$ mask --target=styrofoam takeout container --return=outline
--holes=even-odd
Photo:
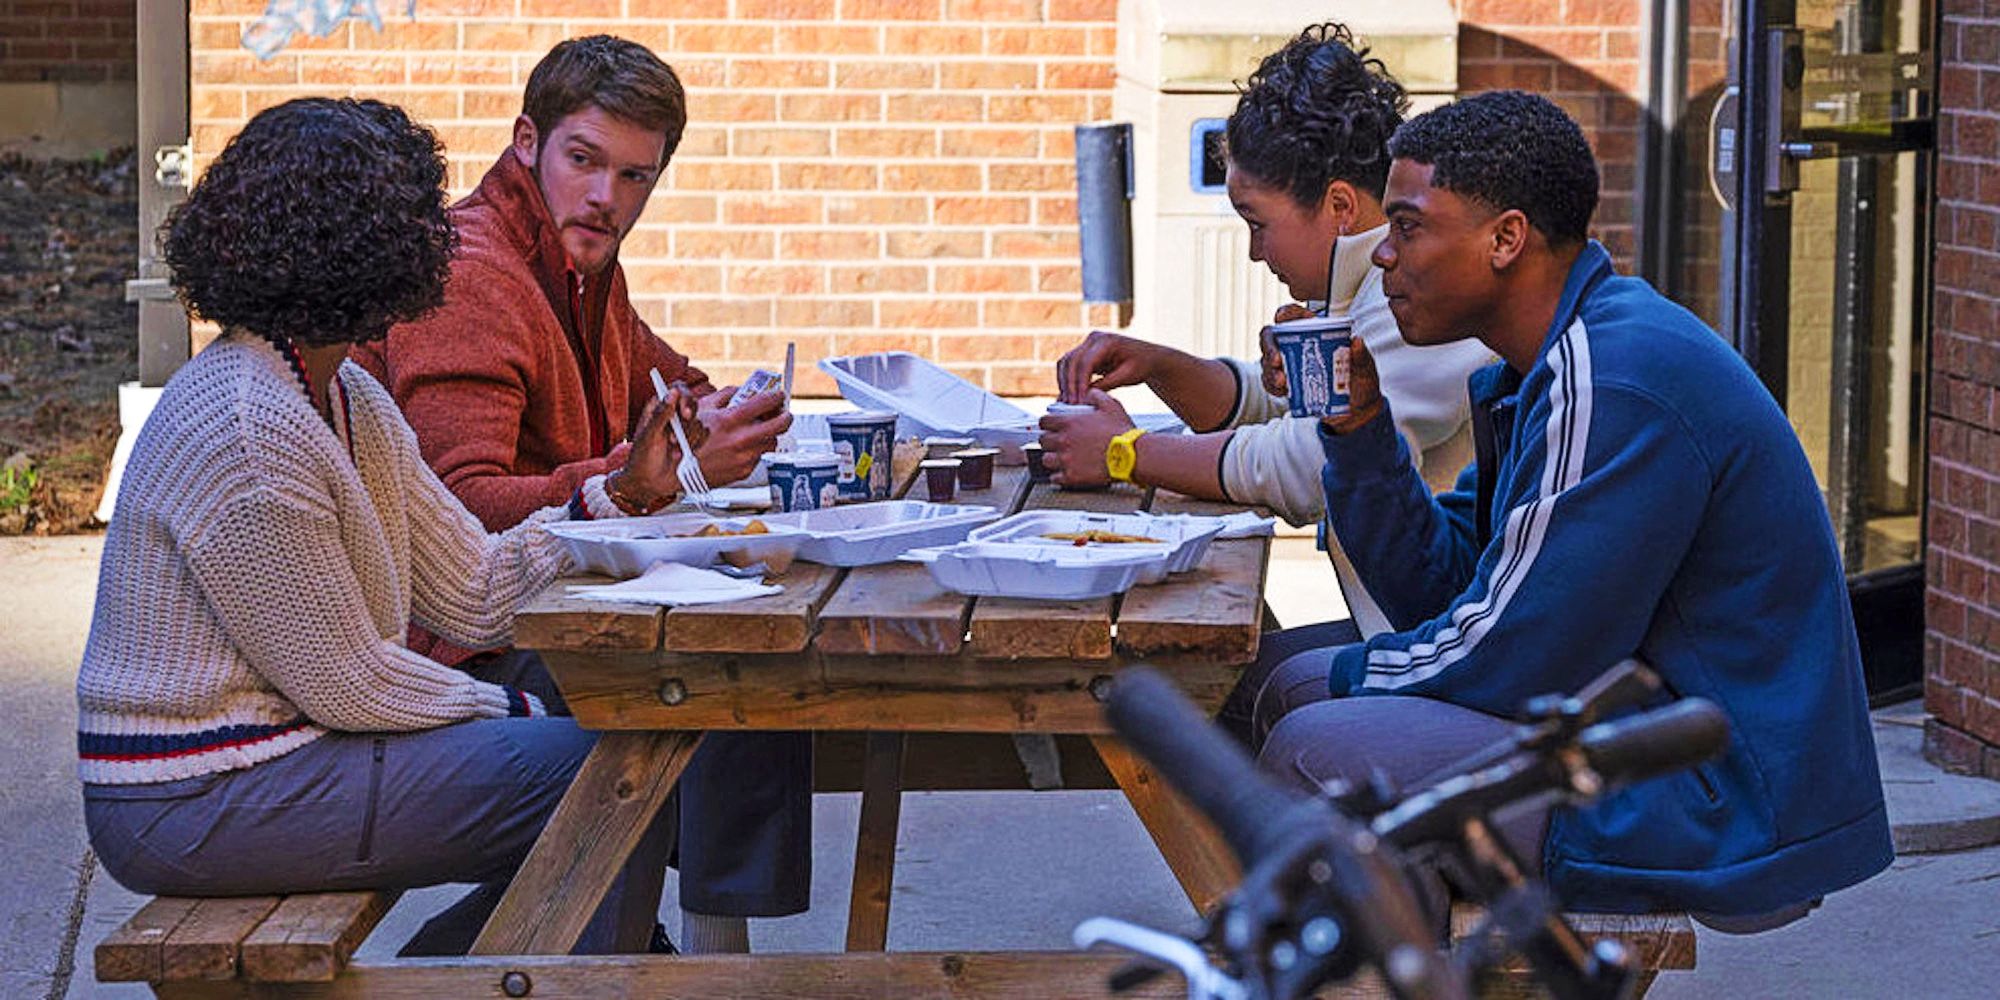
[[[798,528],[808,536],[798,549],[798,558],[827,565],[849,567],[891,562],[913,548],[947,545],[964,540],[971,530],[1000,516],[992,506],[947,504],[902,500],[843,506],[813,511],[773,515],[766,523]]]
[[[1120,550],[1145,543],[1086,543],[1080,546],[1075,541],[1046,538],[1047,534],[1098,531],[1158,539],[1170,551],[1166,573],[1186,572],[1198,564],[1224,524],[1217,518],[1143,514],[1107,514],[1078,511],[1042,510],[1017,514],[972,531],[968,538],[975,542],[1003,542],[1037,546],[1089,550]]]
[[[977,427],[1026,426],[1034,419],[1026,410],[911,352],[896,351],[822,359],[817,366],[831,376],[847,399],[866,409],[886,409],[898,413],[906,425],[899,436],[966,435]]]
[[[903,560],[926,563],[937,584],[955,592],[975,596],[1060,600],[1086,600],[1121,593],[1134,586],[1164,578],[1170,551],[1167,546],[1135,544],[1126,546],[1066,547],[999,542],[967,541],[954,546],[913,550],[903,555]]]
[[[733,531],[746,527],[751,517],[715,517],[700,513],[677,513],[644,517],[550,523],[545,526],[584,570],[622,578],[637,577],[656,562],[671,562],[705,567],[722,561],[725,554],[739,554],[738,562],[750,563],[794,558],[809,536],[797,526],[780,523],[775,516],[759,517],[769,529],[768,534],[684,538],[711,522]]]

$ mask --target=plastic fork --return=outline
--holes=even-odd
[[[686,496],[699,508],[706,509],[709,503],[711,490],[700,469],[698,461],[676,411],[669,410],[670,424],[682,453],[682,457],[676,467],[676,476]],[[658,399],[664,403],[668,394],[668,385],[657,368],[648,371]]]

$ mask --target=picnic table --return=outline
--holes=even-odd
[[[796,562],[782,577],[783,593],[746,601],[669,609],[573,600],[558,580],[517,618],[516,643],[541,652],[580,725],[603,735],[473,948],[474,955],[556,955],[569,950],[707,730],[867,731],[862,808],[847,937],[850,955],[778,956],[799,991],[824,995],[826,983],[875,980],[880,987],[936,994],[975,967],[983,981],[1019,981],[1024,995],[1099,993],[1116,956],[1071,954],[880,955],[887,935],[904,734],[918,731],[1077,734],[1087,736],[1198,910],[1212,906],[1237,880],[1236,864],[1210,826],[1110,733],[1099,704],[1122,667],[1142,661],[1163,671],[1201,705],[1214,709],[1256,653],[1264,612],[1262,587],[1271,539],[1217,540],[1197,569],[1117,597],[1068,602],[966,597],[940,588],[922,565],[901,563],[846,569]],[[1030,482],[1024,468],[1001,467],[990,490],[959,493],[958,502],[991,504],[1007,514],[1025,509],[1151,510],[1220,513],[1241,509],[1127,487],[1083,493]],[[672,981],[702,995],[770,994],[773,984],[724,962],[712,978],[700,959],[684,959],[689,979]],[[904,479],[909,498],[929,499],[925,483]]]

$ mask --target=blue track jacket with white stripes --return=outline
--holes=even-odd
[[[1592,241],[1574,264],[1542,351],[1525,377],[1501,363],[1474,373],[1469,386],[1481,453],[1451,492],[1430,496],[1387,413],[1345,436],[1322,433],[1330,525],[1366,589],[1397,629],[1335,652],[1330,680],[1334,695],[1424,695],[1498,715],[1512,715],[1534,694],[1574,691],[1624,657],[1636,656],[1658,671],[1673,694],[1711,698],[1731,717],[1734,738],[1725,756],[1700,768],[1630,786],[1582,809],[1553,815],[1542,861],[1551,885],[1572,908],[1619,912],[1683,909],[1722,914],[1762,913],[1854,884],[1887,867],[1892,855],[1849,597],[1829,518],[1805,456],[1785,416],[1746,364],[1702,321],[1639,280],[1615,276],[1608,253]]]

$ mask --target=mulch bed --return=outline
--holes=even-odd
[[[40,161],[0,155],[0,464],[0,534],[57,534],[92,529],[117,434],[117,385],[137,378],[137,306],[124,302],[124,284],[137,270],[137,207],[135,158],[128,148],[99,159]]]

